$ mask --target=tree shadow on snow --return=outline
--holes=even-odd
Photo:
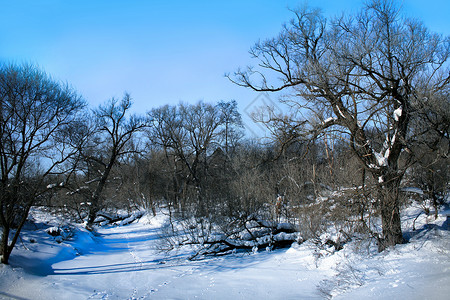
[[[186,261],[185,263],[173,264],[167,264],[167,261],[164,259],[156,259],[140,262],[133,262],[121,263],[105,265],[91,266],[71,268],[56,268],[52,269],[52,275],[92,275],[103,274],[118,273],[139,272],[143,271],[161,269],[177,267],[188,266],[190,262]]]
[[[175,269],[181,267],[189,267],[202,270],[202,272],[207,270],[213,272],[217,272],[241,269],[253,267],[270,258],[270,253],[259,253],[255,255],[247,255],[245,256],[232,254],[226,258],[211,258],[200,261],[191,261],[187,259],[186,255],[175,255],[168,258],[163,258],[143,261],[101,265],[71,268],[53,268],[51,275],[92,275],[118,273],[141,272],[151,270]]]

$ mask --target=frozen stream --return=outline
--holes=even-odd
[[[133,224],[128,226],[104,228],[100,228],[94,242],[87,235],[76,239],[70,246],[80,254],[75,256],[65,248],[58,250],[59,244],[51,245],[51,241],[40,247],[39,252],[17,251],[12,259],[11,265],[22,265],[30,274],[20,274],[3,295],[31,299],[256,299],[321,299],[316,286],[327,272],[318,270],[293,249],[253,254],[238,254],[224,257],[207,259],[199,261],[189,261],[186,254],[162,253],[157,249],[159,236],[157,227],[138,224]]]

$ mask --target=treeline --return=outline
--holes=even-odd
[[[130,115],[131,99],[127,94],[120,100],[112,99],[90,111],[83,100],[70,87],[54,81],[42,71],[30,65],[5,65],[1,67],[1,164],[2,174],[1,189],[2,259],[6,263],[31,207],[35,205],[47,207],[91,228],[119,210],[135,211],[145,209],[155,213],[157,209],[164,208],[181,227],[183,234],[191,233],[189,242],[210,243],[213,232],[222,232],[228,237],[234,237],[246,230],[250,221],[266,222],[266,230],[281,222],[292,224],[303,238],[316,238],[333,222],[350,233],[356,230],[369,233],[374,229],[367,215],[377,215],[376,183],[365,171],[341,134],[327,134],[311,139],[285,140],[289,132],[278,131],[273,140],[263,144],[245,137],[242,120],[235,101],[208,103],[169,105],[151,109],[143,116]],[[423,151],[423,159],[415,164],[406,178],[411,186],[418,186],[430,194],[426,198],[433,199],[436,208],[443,196],[448,180],[447,165],[437,152]],[[382,136],[373,131],[372,140],[382,140]]]

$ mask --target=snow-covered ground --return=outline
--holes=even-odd
[[[74,237],[59,243],[44,230],[49,226],[39,223],[49,217],[35,210],[34,217],[37,224],[28,226],[23,232],[23,240],[13,252],[8,266],[0,265],[0,299],[7,299],[320,299],[332,297],[338,299],[450,299],[450,234],[444,217],[431,221],[423,216],[416,221],[417,231],[411,234],[410,242],[378,254],[373,244],[357,241],[346,244],[343,250],[333,253],[323,249],[319,251],[316,246],[309,242],[270,252],[262,251],[255,253],[239,253],[196,261],[188,261],[189,249],[166,252],[160,252],[160,229],[164,221],[163,214],[154,217],[144,216],[140,221],[126,226],[99,228],[96,237],[81,227],[76,228]],[[404,222],[406,232],[411,224],[412,218]],[[58,226],[56,218],[46,222]]]

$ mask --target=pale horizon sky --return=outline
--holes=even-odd
[[[236,100],[245,120],[249,121],[245,114],[258,94],[232,84],[223,74],[234,72],[237,68],[256,64],[247,51],[259,40],[276,36],[284,23],[289,21],[293,14],[287,9],[301,5],[304,1],[281,0],[277,1],[262,0],[240,1],[236,0],[224,1],[156,1],[80,0],[76,1],[54,0],[0,0],[0,61],[21,63],[26,62],[38,65],[55,79],[69,83],[94,107],[112,97],[120,98],[126,90],[133,99],[135,112],[144,113],[152,108],[167,104],[176,104],[181,101],[191,103],[201,100],[214,103],[220,100]],[[450,1],[440,0],[402,0],[402,5],[407,16],[422,20],[430,30],[450,36]],[[309,0],[309,5],[322,8],[327,18],[345,12],[356,12],[363,4],[364,0]]]

